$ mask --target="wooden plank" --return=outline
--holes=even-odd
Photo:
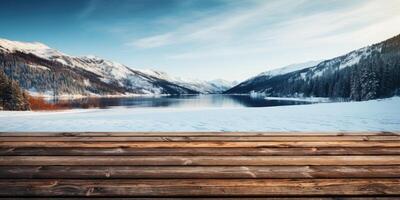
[[[400,165],[395,166],[208,166],[190,167],[186,166],[182,167],[178,166],[108,166],[0,166],[0,179],[26,179],[30,178],[39,179],[165,179],[176,179],[180,178],[193,179],[216,178],[221,179],[244,178],[305,178],[393,178],[400,178]]]
[[[400,155],[394,155],[390,156],[217,156],[219,157],[211,156],[116,156],[112,157],[106,156],[0,156],[0,165],[83,165],[108,165],[112,166],[119,165],[132,165],[136,166],[143,165],[158,165],[162,166],[169,165],[186,165],[190,166],[219,165],[233,166],[252,165],[256,166],[265,165],[400,165]]]
[[[107,196],[159,196],[163,197],[172,196],[243,196],[247,197],[252,196],[293,196],[297,195],[302,196],[320,195],[318,196],[341,195],[346,196],[353,195],[400,195],[400,179],[227,179],[197,179],[193,180],[181,179],[160,180],[142,179],[123,179],[103,180],[99,179],[95,180],[41,179],[28,180],[24,179],[2,179],[0,182],[0,196]]]
[[[195,197],[237,197],[278,196],[295,198],[302,197],[355,196],[400,196],[400,135],[396,133],[377,132],[343,133],[294,133],[290,135],[263,132],[257,133],[183,133],[0,133],[0,196],[53,197],[66,197],[70,196],[81,197],[91,196],[96,197]]]
[[[105,136],[111,136],[115,137],[120,136],[128,136],[132,137],[139,136],[158,136],[162,137],[167,136],[191,136],[195,137],[214,136],[231,136],[235,137],[240,136],[286,136],[297,137],[302,136],[306,137],[311,136],[347,136],[345,135],[372,136],[376,135],[385,136],[399,136],[400,132],[389,132],[381,131],[379,132],[0,132],[0,137],[26,137],[30,136],[35,137],[53,137],[62,136],[67,137],[84,136],[96,136],[100,137]]]
[[[97,197],[52,197],[48,198],[44,197],[37,198],[33,197],[25,197],[1,198],[1,200],[24,200],[28,199],[32,200],[36,199],[45,200],[111,200],[169,200],[398,200],[399,196],[384,197],[380,196],[376,197],[372,196],[352,197],[339,196],[327,197],[311,197],[298,196],[294,197],[149,197],[109,197],[105,198]]]
[[[52,142],[59,142],[66,141],[64,142],[75,141],[87,141],[94,142],[98,141],[113,142],[151,142],[188,141],[186,142],[195,141],[201,141],[203,142],[214,141],[270,141],[268,142],[277,141],[344,141],[400,141],[400,136],[310,136],[306,137],[278,136],[243,136],[239,137],[229,136],[204,136],[200,137],[186,136],[144,136],[128,137],[130,136],[112,137],[108,136],[100,137],[87,136],[81,137],[38,137],[29,136],[25,137],[0,137],[0,141],[5,142],[9,142],[28,141],[32,142],[36,141],[45,142],[51,141]]]
[[[274,156],[278,155],[285,156],[297,156],[306,155],[310,156],[315,155],[400,155],[400,148],[367,148],[369,147],[355,148],[349,147],[343,148],[333,147],[323,148],[325,147],[317,148],[245,148],[174,148],[125,148],[121,147],[109,148],[84,148],[54,147],[41,147],[37,148],[23,147],[5,147],[0,149],[0,156],[33,155],[41,156],[72,155],[105,155],[114,156],[118,155],[153,156],[219,156]]]
[[[400,142],[396,141],[326,141],[322,142],[318,141],[307,141],[293,142],[289,141],[273,142],[225,142],[221,141],[205,142],[42,142],[38,141],[34,142],[6,142],[0,141],[0,148],[9,147],[74,147],[78,148],[87,147],[110,148],[120,147],[125,148],[129,147],[134,148],[160,148],[164,147],[175,148],[204,147],[232,148],[233,147],[261,148],[274,147],[344,147],[374,147],[378,148],[385,147],[393,147],[400,148]]]

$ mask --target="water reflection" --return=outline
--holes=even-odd
[[[88,98],[65,100],[58,100],[52,103],[61,104],[66,104],[73,108],[109,108],[117,106],[121,106],[130,108],[147,107],[175,107],[179,108],[190,107],[190,108],[197,107],[267,107],[289,105],[311,104],[309,102],[289,100],[267,100],[261,97],[254,97],[243,95],[184,95],[180,96],[172,96],[150,97],[143,96],[133,97],[108,98],[104,97],[98,98]]]

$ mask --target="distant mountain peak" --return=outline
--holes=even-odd
[[[18,62],[14,67],[24,68],[20,70],[7,70],[0,60],[0,68],[9,73],[25,73],[11,75],[20,81],[21,86],[30,91],[37,91],[40,93],[55,93],[55,89],[59,93],[70,93],[83,95],[88,94],[100,95],[105,94],[194,94],[206,92],[209,93],[220,93],[229,88],[224,85],[206,82],[192,82],[170,76],[167,73],[155,70],[145,69],[135,69],[114,61],[104,59],[94,55],[78,56],[70,56],[39,42],[23,42],[0,39],[0,59],[11,59],[6,62],[11,63]],[[46,61],[35,59],[33,55]],[[55,83],[57,79],[61,79],[59,83]],[[58,89],[53,86],[59,84]]]
[[[61,57],[68,57],[68,55],[63,53],[44,44],[39,42],[25,42],[15,41],[4,39],[0,39],[0,50],[2,49],[7,52],[11,53],[20,52],[28,54],[32,54],[41,58],[43,58],[49,60],[62,61]]]
[[[80,56],[79,58],[91,60],[103,60],[103,59],[95,55],[86,55],[84,56]]]
[[[157,70],[145,69],[138,69],[138,71],[157,77],[161,79],[164,79],[177,84],[177,85],[181,85],[187,88],[206,94],[211,94],[222,93],[230,88],[234,86],[235,82],[231,82],[226,80],[220,79],[219,79],[208,81],[197,79],[190,78],[186,78],[171,76],[165,72]]]
[[[310,61],[299,63],[291,64],[283,67],[270,70],[262,73],[256,76],[256,77],[267,76],[275,76],[292,72],[315,66],[324,60],[318,60],[316,61]]]
[[[308,68],[313,67],[317,65],[322,62],[322,60],[318,60],[316,61],[310,61],[299,63],[292,64],[279,68],[269,70],[261,73],[242,82],[241,84],[243,85],[250,84],[253,80],[258,81],[261,79],[269,79],[275,76],[281,75],[289,73]]]
[[[24,50],[28,51],[43,50],[52,49],[46,45],[42,43],[36,42],[26,42],[14,41],[0,38],[0,46],[11,51],[20,50],[18,51]]]

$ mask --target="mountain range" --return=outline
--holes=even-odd
[[[267,96],[282,97],[318,97],[341,98],[359,101],[372,99],[389,97],[400,93],[400,34],[385,41],[356,50],[335,58],[322,61],[314,61],[293,65],[283,68],[262,73],[239,84],[224,92],[227,94],[259,94]]]
[[[167,94],[171,95],[188,94],[213,93],[220,93],[232,87],[232,83],[218,80],[212,81],[185,80],[172,77],[163,72],[148,70],[135,69],[116,62],[104,59],[94,56],[83,56],[79,57],[71,56],[37,42],[32,43],[24,42],[12,41],[4,39],[0,39],[0,68],[12,79],[18,81],[21,87],[27,90],[32,94],[65,96],[76,95],[120,95],[143,94]]]
[[[400,34],[385,41],[362,48],[332,59],[295,64],[261,73],[238,84],[222,80],[208,81],[183,79],[171,76],[164,72],[146,69],[135,69],[116,62],[93,56],[71,56],[37,42],[31,43],[0,39],[0,68],[7,77],[18,82],[21,87],[32,94],[63,95],[110,95],[163,94],[170,95],[193,94],[213,94],[217,93],[232,94],[255,94],[278,97],[320,97],[341,98],[359,101],[372,99],[389,97],[400,93]]]

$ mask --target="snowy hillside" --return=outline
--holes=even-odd
[[[229,83],[223,82],[191,81],[184,81],[183,79],[173,78],[164,73],[151,70],[141,70],[131,68],[119,63],[93,56],[85,56],[79,57],[71,56],[37,42],[32,43],[24,42],[12,41],[4,39],[0,39],[0,53],[2,56],[3,64],[18,61],[17,63],[10,64],[22,68],[11,70],[9,66],[1,66],[7,74],[14,73],[13,77],[18,78],[23,88],[43,94],[57,93],[59,95],[72,94],[87,95],[149,94],[185,94],[208,93],[221,93],[230,87]],[[69,79],[59,84],[59,87],[54,88],[55,75],[61,78]],[[39,77],[35,74],[39,72],[44,73],[44,77]],[[19,74],[23,71],[29,74]],[[67,83],[71,88],[65,87]],[[34,80],[39,78],[44,80]],[[34,79],[33,83],[29,79]]]
[[[319,61],[310,61],[302,63],[292,64],[281,68],[275,69],[268,71],[264,72],[260,74],[253,78],[262,77],[271,77],[279,75],[281,75],[296,71],[307,68],[315,66],[321,62],[321,60]]]
[[[225,80],[219,79],[214,80],[210,81],[206,81],[195,79],[191,79],[175,78],[175,83],[199,92],[203,94],[219,94],[233,87],[235,83],[236,82],[230,82]]]
[[[0,50],[5,51],[11,53],[18,51],[29,54],[30,53],[42,58],[49,59],[55,57],[68,56],[64,54],[43,44],[38,42],[34,42],[30,43],[31,42],[25,42],[13,41],[4,39],[0,39]]]
[[[280,68],[275,69],[271,70],[261,73],[254,77],[248,79],[242,83],[240,84],[248,84],[254,82],[260,81],[260,79],[267,80],[272,78],[273,77],[277,76],[282,75],[300,70],[307,68],[309,68],[315,66],[321,62],[322,61],[308,61],[308,62],[293,64]]]
[[[344,98],[358,101],[379,98],[389,97],[400,93],[400,52],[400,34],[383,42],[362,48],[351,52],[342,56],[316,63],[312,62],[304,64],[291,66],[263,73],[255,77],[251,78],[228,90],[226,93],[233,94],[246,94],[255,93],[268,96],[289,97],[323,97]]]
[[[146,74],[162,79],[167,80],[181,86],[197,91],[202,94],[219,94],[231,88],[235,85],[236,82],[231,82],[226,80],[220,79],[219,79],[208,81],[201,80],[197,79],[191,79],[176,77],[169,76],[167,73],[159,71],[145,69],[147,70],[138,70]]]

